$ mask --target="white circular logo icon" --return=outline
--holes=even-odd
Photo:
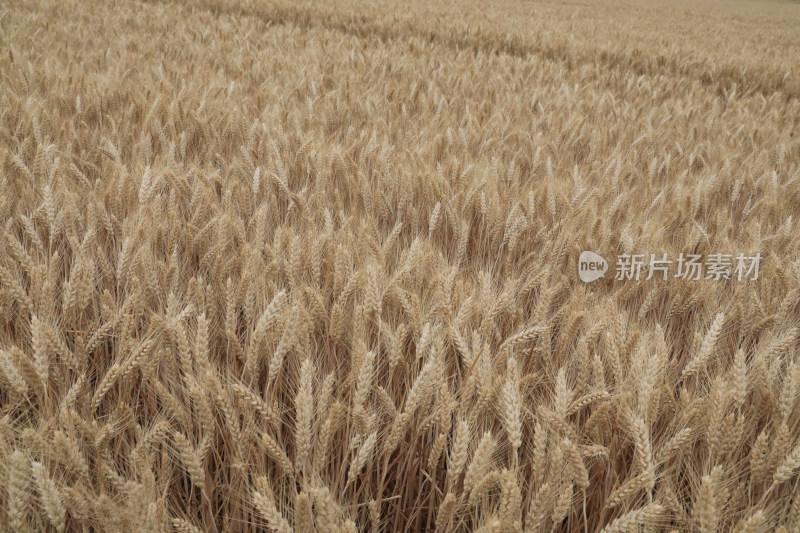
[[[597,253],[590,251],[583,251],[580,255],[578,262],[578,274],[580,279],[584,282],[591,282],[603,277],[608,269],[608,263]]]

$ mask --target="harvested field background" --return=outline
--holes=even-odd
[[[0,525],[2,531],[353,532],[429,531],[800,532],[800,69],[800,4],[774,1],[634,2],[411,0],[262,1],[258,0],[140,1],[13,0],[0,3]],[[762,254],[758,280],[614,279],[614,257],[623,254]],[[605,278],[584,284],[576,271],[583,250],[596,251],[612,264]]]

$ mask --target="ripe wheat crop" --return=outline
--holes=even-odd
[[[800,532],[800,73],[800,13],[796,4],[777,2],[480,1],[255,0],[147,1],[11,0],[0,5],[0,530],[78,532],[468,532]],[[659,254],[759,253],[763,259],[757,279],[615,279],[613,257],[641,252]],[[585,284],[577,275],[578,256],[590,249],[612,263],[607,276]]]

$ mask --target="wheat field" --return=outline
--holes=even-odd
[[[8,0],[0,4],[0,530],[12,532],[468,532],[800,532],[800,68],[800,4],[775,1],[544,1],[232,0],[170,1]],[[756,279],[666,276],[617,279],[614,265],[620,256],[742,254],[762,257]],[[579,255],[588,249],[611,263],[605,277],[586,284],[578,277]]]

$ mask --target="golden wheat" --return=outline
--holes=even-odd
[[[0,475],[0,529],[14,531],[289,531],[306,532],[800,531],[800,233],[795,229],[800,212],[800,14],[784,1],[571,2],[372,0],[183,0],[119,2],[12,0],[0,8]],[[580,280],[575,269],[582,250],[614,257],[762,254],[758,279],[690,279],[645,268],[640,279]]]

